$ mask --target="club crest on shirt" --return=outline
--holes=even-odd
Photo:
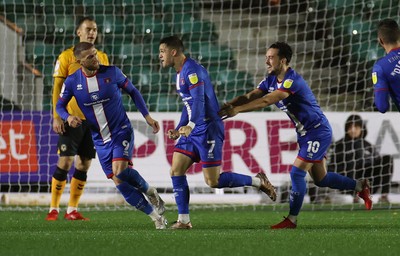
[[[96,93],[92,93],[91,96],[92,101],[97,101],[99,99],[99,95]]]
[[[198,77],[196,73],[191,73],[193,74],[189,74],[188,79],[189,77],[189,81],[193,84],[197,84],[198,82]]]
[[[373,84],[376,84],[377,82],[377,74],[378,73],[374,72],[372,74],[372,80]]]
[[[288,79],[284,81],[283,86],[284,88],[288,89],[292,86],[293,80],[289,79]]]
[[[110,83],[111,82],[111,78],[105,78],[104,81],[106,83]]]

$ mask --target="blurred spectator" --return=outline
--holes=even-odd
[[[0,111],[7,111],[20,110],[20,108],[13,102],[4,98],[0,95]]]
[[[388,195],[390,188],[390,183],[393,171],[393,157],[390,155],[385,155],[381,156],[373,145],[365,139],[367,132],[365,123],[359,115],[350,115],[345,124],[345,137],[332,144],[330,151],[330,160],[328,164],[328,171],[340,173],[354,179],[366,178],[370,180],[372,193],[377,193],[380,189],[381,195],[379,202],[384,203],[389,203]],[[354,196],[354,202],[358,202],[358,197]]]

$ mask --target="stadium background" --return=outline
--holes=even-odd
[[[120,67],[140,89],[151,111],[160,114],[160,118],[166,117],[166,121],[176,119],[176,114],[180,109],[180,104],[174,90],[174,70],[160,70],[158,58],[158,42],[164,35],[177,34],[181,36],[190,56],[196,59],[208,69],[221,103],[253,88],[265,75],[264,55],[266,47],[277,40],[287,41],[293,48],[295,54],[291,64],[308,82],[324,111],[342,113],[335,122],[340,127],[339,120],[344,121],[349,112],[360,112],[373,121],[373,96],[370,72],[372,65],[384,52],[378,46],[374,27],[381,18],[394,18],[398,20],[400,8],[397,0],[377,0],[267,1],[257,0],[251,1],[127,0],[108,1],[104,0],[16,0],[12,1],[2,0],[0,11],[2,37],[0,78],[2,149],[6,157],[1,159],[1,189],[3,202],[9,202],[8,196],[28,193],[40,197],[47,192],[49,183],[40,179],[35,172],[44,168],[47,180],[51,175],[55,156],[55,136],[49,127],[51,119],[51,104],[52,72],[56,58],[61,51],[77,42],[74,31],[78,20],[84,16],[93,16],[97,21],[99,32],[96,47],[108,53],[111,63]],[[28,148],[27,154],[30,158],[22,165],[17,165],[11,151],[9,130],[17,123],[20,134],[25,134],[24,144],[19,146]],[[88,190],[94,193],[116,193],[100,187],[88,185]],[[125,94],[124,103],[128,111],[136,111],[130,99]],[[202,186],[195,184],[193,192],[213,193]],[[36,147],[35,155],[30,155],[30,143]],[[232,190],[231,194],[245,194],[250,192]],[[400,148],[398,141],[394,141],[394,149]],[[164,187],[164,192],[168,194],[170,188]],[[28,136],[34,129],[36,136]],[[273,107],[263,111],[276,111]],[[258,196],[254,202],[260,201]]]

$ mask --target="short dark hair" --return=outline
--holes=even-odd
[[[385,43],[393,44],[397,43],[400,39],[400,29],[398,24],[395,20],[391,19],[383,19],[385,20],[380,21],[378,25],[378,35],[382,40]]]
[[[96,23],[95,19],[93,17],[89,16],[86,16],[80,19],[79,20],[76,27],[76,31],[78,30],[85,21],[95,22]]]
[[[364,139],[367,135],[367,131],[366,124],[363,120],[360,115],[354,114],[348,117],[345,124],[345,132],[347,136],[347,132],[352,125],[357,126],[361,128],[361,133],[360,137]]]
[[[94,48],[94,44],[87,42],[81,42],[77,43],[74,47],[73,52],[75,57],[78,58],[79,58],[79,55],[80,57],[82,51],[88,50],[92,48],[93,46]]]
[[[182,41],[178,36],[175,35],[171,36],[165,37],[161,39],[159,45],[164,44],[168,47],[174,49],[175,49],[179,52],[183,52],[184,50],[184,46]]]
[[[286,58],[288,64],[290,63],[292,56],[292,52],[293,54],[291,47],[285,42],[279,42],[279,41],[274,43],[268,48],[278,49],[278,55],[282,60],[282,58]]]

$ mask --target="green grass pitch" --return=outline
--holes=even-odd
[[[55,222],[44,221],[46,210],[32,211],[0,211],[1,226],[0,233],[0,255],[36,255],[40,256],[53,255],[99,256],[136,255],[220,255],[224,256],[239,255],[261,255],[265,256],[278,255],[363,255],[400,255],[400,209],[367,211],[361,210],[345,210],[303,211],[300,215],[297,230],[270,230],[269,226],[282,220],[282,216],[287,214],[286,210],[273,210],[267,207],[258,208],[252,207],[224,207],[204,209],[198,208],[191,211],[193,230],[155,230],[154,225],[147,216],[137,211],[122,210],[114,211],[101,211],[97,210],[83,211],[84,216],[89,217],[91,221],[66,221],[61,218]],[[176,219],[177,213],[175,208],[167,212],[166,216],[171,223]]]

